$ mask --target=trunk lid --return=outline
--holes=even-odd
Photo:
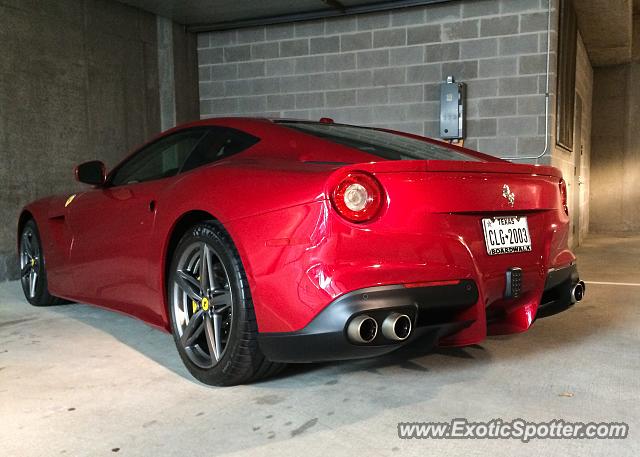
[[[372,163],[356,164],[340,169],[342,173],[349,170],[362,170],[375,175],[384,188],[389,200],[388,212],[395,213],[399,216],[420,213],[473,213],[494,216],[500,213],[520,214],[524,212],[548,210],[561,208],[561,198],[558,186],[562,173],[554,167],[500,162],[426,161],[386,161]]]
[[[505,161],[487,162],[463,161],[433,160],[392,160],[368,163],[354,164],[351,168],[375,173],[420,172],[454,172],[477,173],[512,174],[522,174],[551,176],[561,178],[562,176],[561,171],[555,167],[543,165],[517,164]]]

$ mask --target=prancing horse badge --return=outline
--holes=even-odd
[[[508,200],[510,206],[513,207],[515,202],[515,193],[511,192],[509,187],[506,183],[505,185],[504,183],[502,196]]]

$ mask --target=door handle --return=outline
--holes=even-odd
[[[150,212],[154,212],[156,208],[156,204],[155,200],[151,200],[149,203],[149,210]]]

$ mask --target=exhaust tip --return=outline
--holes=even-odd
[[[573,288],[571,292],[571,295],[572,303],[576,303],[580,301],[584,298],[585,290],[585,285],[583,281],[579,281]]]
[[[347,334],[350,340],[357,343],[369,343],[374,340],[378,332],[378,324],[375,319],[367,315],[359,315],[350,322],[347,328]]]
[[[382,326],[382,334],[388,339],[396,341],[403,341],[407,339],[411,333],[412,329],[412,323],[410,318],[405,314],[400,314],[392,311],[384,320]]]

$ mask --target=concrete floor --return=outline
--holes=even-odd
[[[212,388],[196,383],[182,366],[171,337],[130,318],[82,304],[43,309],[28,306],[17,282],[0,284],[0,453],[9,456],[191,455],[330,456],[362,454],[367,455],[532,455],[640,455],[640,287],[631,285],[588,284],[587,299],[569,311],[537,322],[527,334],[490,338],[480,346],[423,353],[407,350],[378,360],[294,366],[275,379],[248,386]],[[479,420],[521,418],[540,421],[560,418],[570,421],[626,421],[630,426],[629,439],[608,441],[542,440],[524,444],[518,441],[474,441],[398,440],[398,421],[447,421],[457,417]],[[640,237],[615,238],[592,235],[578,252],[581,274],[586,281],[640,283]]]

